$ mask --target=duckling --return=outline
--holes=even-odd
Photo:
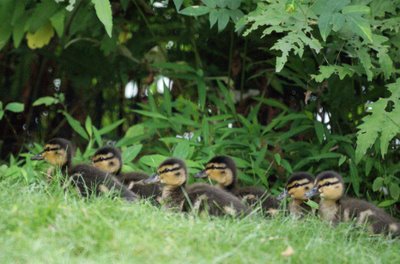
[[[306,194],[309,198],[319,193],[320,199],[319,214],[322,219],[334,224],[343,221],[355,220],[358,225],[362,225],[366,224],[369,230],[374,234],[383,233],[388,233],[394,236],[400,236],[400,222],[392,217],[383,210],[366,201],[358,199],[345,197],[344,194],[345,187],[342,176],[338,173],[334,171],[325,171],[318,175],[315,181],[314,188]]]
[[[101,148],[97,150],[91,159],[94,166],[104,171],[112,174],[116,176],[116,178],[126,186],[128,186],[128,189],[139,195],[140,197],[145,198],[153,198],[161,196],[161,191],[158,184],[144,185],[142,184],[142,180],[146,179],[150,176],[148,174],[137,172],[121,173],[122,163],[121,153],[118,149],[114,147],[107,146]]]
[[[72,166],[72,162],[73,150],[71,142],[62,138],[55,138],[50,140],[46,143],[42,152],[32,157],[31,160],[44,160],[53,165],[61,168],[62,173],[66,176],[68,176],[71,181],[78,189],[82,196],[86,197],[92,194],[96,194],[97,195],[103,192],[108,192],[112,189],[118,191],[123,198],[130,201],[137,199],[137,195],[129,190],[119,182],[119,181],[109,174],[89,165],[83,164]]]
[[[226,191],[231,193],[253,208],[261,205],[263,213],[275,214],[279,206],[278,200],[268,195],[267,191],[262,188],[254,186],[244,187],[239,187],[238,184],[236,164],[230,157],[224,156],[215,156],[205,165],[205,169],[201,171],[194,176],[196,178],[203,178],[207,177],[216,182],[218,187]]]
[[[312,175],[307,172],[295,172],[288,180],[285,189],[277,198],[279,200],[283,200],[285,197],[290,196],[291,200],[288,205],[289,211],[290,214],[295,217],[301,217],[308,213],[312,211],[311,207],[304,202],[308,200],[306,193],[312,189],[314,185],[314,179]]]
[[[208,214],[217,216],[226,215],[245,215],[248,211],[248,207],[241,203],[241,202],[238,198],[231,194],[213,186],[199,183],[186,186],[186,182],[188,177],[186,165],[182,160],[174,158],[170,158],[162,162],[159,166],[156,173],[144,181],[145,184],[156,183],[160,182],[162,186],[161,204],[165,207],[174,209],[179,211],[186,212],[193,210],[199,212],[208,212]]]

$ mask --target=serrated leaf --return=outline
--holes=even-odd
[[[96,13],[97,16],[104,26],[109,37],[111,38],[112,36],[112,29],[113,25],[112,16],[112,12],[111,5],[109,0],[91,0],[94,5]]]
[[[384,74],[385,80],[389,79],[391,76],[395,71],[394,67],[393,66],[393,62],[389,55],[387,53],[380,50],[377,55],[377,56],[379,59],[379,63],[381,66],[382,71]]]
[[[351,25],[350,29],[356,34],[360,36],[364,39],[372,43],[373,42],[372,35],[371,26],[368,20],[362,17],[358,14],[351,13],[346,15],[346,19],[349,23]]]
[[[358,49],[357,54],[359,59],[366,73],[368,81],[372,81],[373,75],[371,68],[373,68],[370,55],[367,50],[368,49],[363,48],[359,50]]]
[[[371,10],[370,11],[370,7],[363,5],[348,5],[350,6],[346,6],[342,9],[342,13],[345,14],[370,14]]]
[[[178,12],[181,14],[189,16],[199,16],[204,15],[210,12],[210,8],[206,6],[192,6],[185,8]]]
[[[10,111],[16,113],[23,112],[24,110],[24,104],[16,102],[11,102],[6,105],[4,110]]]
[[[400,88],[400,78],[395,81],[397,82],[387,85],[387,86],[392,95],[387,98],[381,98],[368,106],[370,109],[371,114],[366,116],[362,119],[363,123],[358,126],[356,156],[356,162],[359,162],[368,149],[379,139],[380,141],[380,148],[382,159],[385,156],[390,142],[396,135],[400,133]],[[391,102],[393,103],[393,107],[390,112],[386,111],[387,106]]]

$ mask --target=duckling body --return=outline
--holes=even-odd
[[[72,167],[72,156],[73,154],[71,142],[65,139],[59,138],[54,138],[46,143],[43,151],[39,154],[32,157],[32,160],[45,160],[55,166],[61,167],[63,173],[78,189],[81,195],[85,197],[92,195],[96,195],[114,190],[123,198],[130,201],[137,199],[137,195],[129,190],[110,174],[102,171],[96,168],[86,164],[80,164]]]
[[[172,158],[163,162],[157,169],[157,174],[146,180],[145,183],[161,182],[162,186],[162,191],[161,202],[163,206],[184,212],[194,211],[199,212],[208,212],[208,214],[217,216],[226,215],[242,215],[247,213],[248,209],[238,198],[231,194],[213,186],[206,184],[199,183],[188,186],[186,186],[187,174],[186,164],[181,160]]]
[[[307,192],[312,189],[313,185],[314,179],[310,173],[304,172],[295,172],[289,179],[285,187],[285,191],[281,194],[279,199],[283,199],[284,197],[288,196],[292,199],[289,202],[288,207],[289,213],[293,216],[297,218],[302,217],[307,214],[312,212],[312,208],[305,203],[308,199],[306,196]]]
[[[333,171],[326,171],[321,173],[317,176],[313,190],[308,193],[308,196],[318,193],[321,197],[319,209],[319,216],[323,219],[334,224],[343,221],[355,221],[356,224],[361,225],[366,225],[369,230],[374,234],[383,233],[389,233],[394,236],[400,236],[400,225],[399,221],[395,219],[383,210],[368,202],[360,199],[350,198],[344,196],[344,183],[341,175]]]
[[[141,182],[149,177],[149,175],[140,172],[121,173],[122,164],[122,160],[121,153],[117,148],[108,146],[98,149],[92,158],[92,164],[96,167],[104,171],[112,174],[130,190],[138,195],[143,198],[155,198],[161,196],[161,190],[158,184],[143,185]]]
[[[203,178],[207,177],[217,182],[217,186],[221,189],[231,193],[253,208],[260,206],[263,212],[273,214],[279,208],[279,204],[278,200],[270,196],[267,191],[262,188],[254,186],[244,187],[239,187],[238,185],[236,164],[230,157],[224,156],[216,156],[207,163],[204,170],[195,175],[196,178]]]

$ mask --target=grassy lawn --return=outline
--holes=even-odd
[[[184,215],[165,211],[155,207],[145,201],[135,204],[130,204],[119,200],[104,197],[87,200],[83,200],[70,193],[64,193],[55,185],[30,185],[11,183],[3,179],[0,183],[0,263],[108,263],[113,262],[138,263],[306,263],[400,263],[400,240],[392,240],[379,236],[371,236],[360,230],[356,230],[344,224],[334,229],[314,218],[310,218],[298,221],[282,216],[271,220],[256,216],[241,219],[196,217],[192,215]],[[295,251],[289,256],[282,256],[282,252],[290,246]]]

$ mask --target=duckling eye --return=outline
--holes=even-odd
[[[306,185],[305,190],[309,190],[309,187],[307,186]]]
[[[178,177],[179,175],[180,177],[180,172],[176,172],[178,173],[173,174]]]
[[[114,164],[113,160],[112,162],[111,160],[109,163],[110,166],[113,166]]]

